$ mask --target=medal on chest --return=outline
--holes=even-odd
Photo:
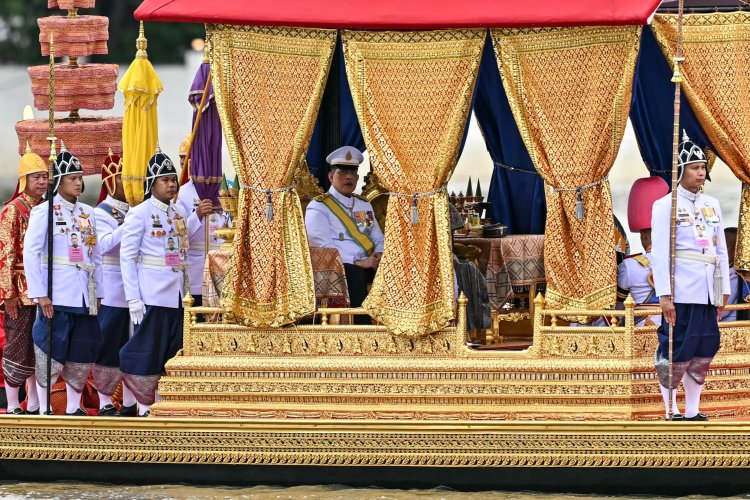
[[[374,216],[373,212],[369,211],[353,211],[353,217],[360,231],[369,234],[374,226]]]

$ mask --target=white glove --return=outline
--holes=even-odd
[[[146,307],[142,300],[138,299],[133,299],[128,301],[130,316],[131,320],[133,324],[140,324],[142,321],[146,312]]]

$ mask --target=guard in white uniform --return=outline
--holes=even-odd
[[[139,415],[147,416],[155,399],[155,391],[166,362],[181,348],[183,322],[182,299],[185,294],[186,258],[189,237],[200,229],[200,219],[207,213],[201,208],[189,216],[172,201],[177,193],[177,172],[171,160],[157,147],[156,154],[149,160],[145,189],[147,197],[140,205],[131,208],[124,222],[120,253],[120,266],[131,319],[136,326],[133,335],[120,351],[120,365],[124,383],[134,394],[139,406]]]
[[[102,336],[100,349],[92,373],[99,397],[99,416],[113,416],[117,414],[112,398],[121,380],[119,364],[119,351],[129,338],[131,322],[120,269],[120,243],[123,232],[123,223],[129,208],[125,195],[121,178],[122,162],[119,156],[113,154],[111,149],[101,168],[102,184],[99,203],[94,211],[99,235],[99,244],[102,255],[103,276],[106,287],[98,316]],[[125,386],[123,390],[123,404],[120,415],[125,416],[135,416],[136,405],[132,392]]]
[[[327,193],[312,200],[306,209],[305,220],[310,246],[337,249],[344,264],[351,307],[360,307],[367,295],[367,285],[372,282],[383,251],[384,238],[374,213],[373,206],[353,193],[359,177],[357,171],[364,158],[361,152],[354,147],[344,146],[331,153],[326,159],[330,166],[329,179],[332,185]],[[369,324],[369,318],[357,316],[354,323]]]
[[[202,306],[203,277],[206,258],[205,235],[205,224],[209,223],[209,250],[218,250],[223,242],[215,237],[215,230],[221,227],[222,221],[222,214],[211,212],[201,223],[200,229],[190,238],[187,254],[188,272],[190,284],[190,292],[194,300],[194,306]],[[189,215],[195,212],[201,204],[192,178],[180,187],[177,200],[177,204]],[[210,205],[212,200],[204,200]]]
[[[70,415],[87,415],[80,407],[81,394],[98,352],[100,341],[99,325],[96,318],[98,302],[103,296],[101,257],[97,239],[96,224],[93,208],[78,201],[78,197],[83,191],[83,170],[78,159],[62,146],[54,164],[53,231],[53,272],[52,297],[48,297],[47,283],[48,221],[48,201],[33,208],[24,242],[24,258],[29,297],[39,304],[38,313],[32,332],[35,347],[37,384],[41,409],[48,407],[46,387],[61,375],[66,383],[67,406],[66,413]],[[47,324],[50,320],[52,324],[51,352],[47,344]],[[47,355],[52,358],[51,378],[47,379]]]
[[[727,247],[729,266],[730,296],[726,304],[735,304],[743,302],[741,280],[734,268],[734,262],[737,233],[737,227],[727,227],[725,230],[725,236]],[[719,321],[736,321],[738,318],[738,311],[725,311]],[[746,314],[740,315],[744,318]],[[746,313],[746,311],[741,311],[741,313]]]
[[[669,193],[669,185],[661,177],[649,177],[636,180],[631,190],[628,202],[628,219],[630,232],[639,232],[641,243],[644,249],[643,253],[626,256],[618,267],[617,298],[619,303],[623,303],[630,293],[637,305],[656,307],[659,301],[654,288],[652,265],[651,215],[654,202]],[[636,324],[659,325],[661,321],[661,316],[653,316],[645,318],[641,317]]]
[[[720,345],[718,318],[730,293],[728,257],[721,211],[718,200],[701,192],[707,173],[707,162],[704,152],[684,134],[679,153],[680,179],[677,195],[675,262],[675,290],[670,288],[670,242],[671,194],[663,197],[654,204],[652,218],[653,262],[655,288],[663,313],[663,319],[658,331],[659,346],[655,356],[656,371],[662,386],[669,388],[668,335],[665,323],[673,329],[672,389],[676,389],[682,379],[685,390],[685,420],[707,420],[707,416],[699,412],[700,395],[710,364]]]

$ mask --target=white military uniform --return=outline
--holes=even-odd
[[[652,270],[652,261],[653,257],[650,251],[640,254],[626,257],[622,262],[618,268],[618,288],[629,292],[632,296],[636,304],[654,303],[653,307],[658,306],[658,298],[649,280]],[[661,315],[650,316],[651,321],[657,325],[661,325]]]
[[[210,250],[216,250],[221,246],[222,240],[218,240],[215,235],[215,230],[221,226],[221,214],[212,213],[200,223],[200,229],[190,237],[190,246],[187,252],[188,273],[190,282],[190,293],[194,296],[202,296],[203,278],[206,257],[205,248],[205,227],[207,218],[209,225]],[[191,179],[180,188],[176,204],[181,207],[187,215],[194,214],[201,200]]]
[[[734,304],[741,303],[742,299],[740,296],[740,280],[734,268],[735,267],[729,267],[729,277],[731,293],[727,304]],[[721,317],[721,321],[736,321],[737,315],[737,311],[725,311]]]
[[[91,246],[86,245],[83,237],[78,238],[83,251],[83,260],[80,267],[69,259],[69,234],[83,223],[88,224],[96,231],[96,225],[93,208],[81,202],[71,203],[58,194],[53,197],[53,265],[54,279],[51,299],[54,306],[78,307],[91,305],[88,294],[89,272],[82,267],[92,265],[97,298],[102,298],[104,294],[100,249],[98,244]],[[28,228],[25,234],[23,251],[26,277],[28,288],[28,295],[32,300],[47,296],[47,232],[48,202],[44,202],[34,208],[31,213]]]
[[[152,197],[130,210],[124,222],[120,254],[120,262],[124,284],[126,300],[141,300],[146,305],[174,308],[180,307],[183,294],[183,273],[179,266],[167,265],[166,244],[168,238],[177,238],[176,220],[181,219],[186,220],[188,238],[200,229],[200,224],[197,214],[193,213],[188,217],[182,208],[170,201],[168,205]],[[184,259],[180,256],[180,262],[184,264]]]
[[[670,240],[671,194],[665,196],[654,203],[652,215],[652,248],[655,289],[657,297],[672,295],[674,303],[695,304],[715,304],[714,280],[715,264],[708,261],[712,258],[718,260],[722,278],[720,289],[723,294],[730,294],[729,265],[722,216],[718,200],[701,192],[693,193],[678,185],[677,212],[675,282],[679,284],[673,295],[670,286]],[[680,252],[691,252],[685,257],[680,257]],[[697,260],[704,256],[705,261]]]
[[[305,216],[305,221],[309,241],[311,246],[327,248],[337,248],[344,264],[351,264],[368,256],[349,234],[341,221],[320,201],[314,200],[308,205]],[[373,253],[383,253],[384,236],[375,216],[372,204],[356,196],[346,197],[331,187],[328,192],[356,222],[360,232],[368,234],[374,245]]]
[[[123,232],[122,222],[118,219],[125,216],[129,209],[128,203],[117,200],[108,195],[103,202],[116,211],[114,212],[100,205],[94,209],[99,239],[99,245],[102,256],[103,278],[107,285],[101,305],[120,308],[128,308],[120,266],[120,243]]]

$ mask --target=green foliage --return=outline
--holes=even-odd
[[[55,15],[64,15],[65,11],[47,8],[47,0],[0,0],[0,63],[41,64],[43,60],[39,47],[39,30],[36,18]],[[138,33],[138,23],[133,16],[134,11],[140,4],[142,0],[99,0],[96,8],[80,10],[79,15],[101,15],[109,18],[109,54],[105,56],[92,56],[93,62],[102,62],[126,64],[132,60],[135,54],[135,43]],[[197,24],[175,23],[146,23],[145,28],[148,45],[149,58],[154,64],[167,63],[182,63],[184,51],[189,48],[192,39],[205,37],[204,25]]]

